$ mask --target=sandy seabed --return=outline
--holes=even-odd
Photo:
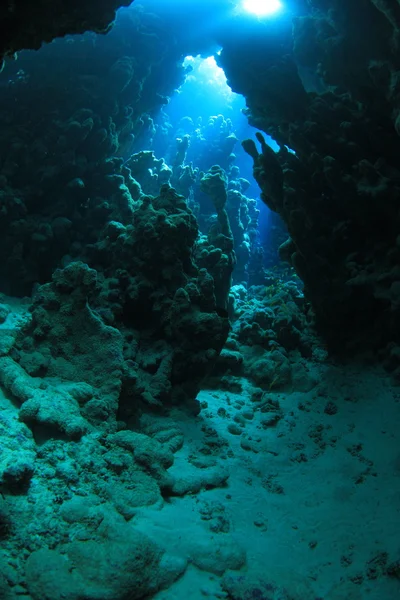
[[[185,433],[185,445],[177,455],[171,471],[183,472],[190,464],[190,458],[205,452],[211,463],[222,463],[230,474],[227,486],[172,500],[159,514],[160,522],[153,521],[153,526],[179,550],[182,538],[202,536],[210,523],[218,531],[218,520],[226,520],[231,534],[246,551],[248,577],[272,579],[308,600],[311,589],[317,597],[354,600],[394,600],[400,597],[400,581],[384,574],[386,561],[395,560],[400,550],[400,450],[398,432],[400,417],[400,391],[391,385],[386,375],[377,369],[349,366],[318,365],[314,373],[319,383],[310,393],[267,393],[260,402],[253,403],[249,393],[236,394],[218,391],[202,391],[199,398],[203,408],[196,421],[184,421],[180,423]],[[218,577],[190,567],[172,588],[157,595],[156,600],[175,600],[226,597],[220,593]],[[269,416],[268,398],[279,402],[281,417],[274,425]],[[208,537],[212,545],[223,533],[217,532]]]

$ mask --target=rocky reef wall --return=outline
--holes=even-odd
[[[234,90],[246,96],[250,123],[273,137],[280,145],[281,151],[274,155],[259,134],[259,150],[253,142],[246,142],[246,149],[254,157],[254,174],[262,190],[264,202],[284,219],[291,237],[282,249],[282,256],[293,265],[304,282],[306,297],[311,301],[317,326],[335,350],[352,352],[369,348],[380,349],[397,341],[400,333],[399,289],[400,271],[399,213],[397,203],[399,188],[399,147],[398,44],[399,36],[397,4],[364,0],[350,3],[338,0],[333,3],[311,1],[312,12],[280,26],[263,25],[253,37],[224,38],[220,61]]]
[[[175,403],[193,403],[201,382],[215,362],[229,333],[228,299],[232,257],[215,248],[205,235],[202,244],[202,260],[196,252],[198,222],[185,197],[171,188],[172,169],[150,151],[143,151],[156,130],[153,119],[185,76],[178,47],[170,32],[159,30],[154,16],[137,9],[120,13],[113,30],[103,37],[90,33],[58,39],[36,52],[21,52],[16,63],[8,63],[0,77],[1,93],[0,175],[1,253],[0,284],[3,293],[16,296],[35,294],[30,319],[18,335],[14,345],[3,343],[2,381],[9,390],[17,378],[25,383],[13,393],[23,402],[27,394],[22,389],[32,390],[32,405],[25,406],[27,421],[53,427],[74,438],[83,434],[91,422],[114,428],[118,418],[124,420],[145,407],[151,410]],[[61,409],[59,416],[53,415],[51,396],[56,393],[53,384],[45,394],[34,392],[40,380],[57,378],[61,390],[63,383],[72,381],[92,387],[80,406],[67,391],[58,395]],[[100,339],[105,355],[97,349]]]

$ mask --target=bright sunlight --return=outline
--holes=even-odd
[[[279,11],[282,7],[282,2],[279,0],[243,0],[243,6],[244,10],[248,12],[256,15],[261,17],[271,15]]]

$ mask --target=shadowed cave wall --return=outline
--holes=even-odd
[[[88,30],[103,32],[107,30],[115,15],[115,11],[120,7],[130,5],[132,0],[94,0],[82,2],[74,0],[39,0],[33,3],[28,0],[9,0],[2,2],[0,9],[1,37],[0,48],[0,66],[5,56],[10,56],[22,49],[38,49],[45,42],[49,42],[56,37],[62,36],[66,34],[83,33]]]
[[[253,143],[246,145],[255,160],[255,176],[262,188],[264,201],[284,218],[291,237],[280,253],[295,266],[305,284],[305,292],[312,304],[318,327],[335,350],[375,348],[380,349],[386,346],[392,356],[396,351],[391,347],[399,338],[399,215],[397,203],[399,189],[398,150],[398,4],[362,0],[350,4],[346,2],[310,2],[314,11],[311,15],[295,18],[293,26],[279,32],[277,40],[261,31],[250,40],[245,34],[239,39],[224,38],[221,63],[233,88],[246,96],[250,123],[268,133],[281,144],[281,150],[276,156],[261,142],[260,154]],[[324,90],[318,92],[303,84],[303,72],[315,72]],[[245,57],[246,69],[237,68],[239,58]],[[286,151],[285,145],[295,150],[296,157]]]

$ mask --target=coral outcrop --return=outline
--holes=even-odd
[[[184,70],[169,53],[161,38],[151,31],[132,9],[119,14],[115,27],[105,36],[96,36],[92,33],[56,40],[38,52],[21,52],[18,61],[9,63],[0,75],[1,95],[0,176],[1,254],[7,256],[0,266],[0,285],[6,293],[17,295],[30,294],[33,284],[48,282],[55,268],[65,265],[71,258],[82,258],[85,245],[97,241],[98,233],[109,217],[121,219],[118,209],[129,212],[127,190],[119,176],[125,157],[141,151],[140,139],[148,130],[152,112],[157,112],[166,101],[165,97],[183,77]],[[146,152],[134,162],[144,178],[148,158]],[[136,200],[141,191],[132,176],[127,183],[131,195]],[[147,190],[157,195],[163,179]],[[169,80],[162,80],[162,72],[169,72]],[[61,75],[58,67],[59,60],[65,66]],[[123,157],[119,163],[113,160],[116,156]]]
[[[218,166],[213,166],[201,179],[200,183],[202,191],[211,198],[217,214],[217,223],[212,226],[208,234],[208,239],[212,246],[221,251],[221,256],[215,268],[216,293],[218,306],[228,312],[229,293],[232,281],[232,274],[236,261],[236,257],[234,251],[234,242],[228,214],[225,208],[228,196],[227,192],[228,182],[225,172]]]
[[[307,361],[318,362],[325,359],[327,354],[314,332],[307,316],[307,305],[297,279],[292,276],[285,282],[278,278],[270,277],[271,284],[265,286],[251,286],[247,289],[242,285],[234,285],[231,290],[231,302],[232,328],[225,346],[220,355],[208,383],[234,390],[241,388],[240,378],[245,377],[256,386],[268,392],[293,389],[307,391],[315,386],[315,381],[308,371]]]
[[[71,262],[64,270],[55,270],[52,283],[41,286],[35,296],[30,322],[21,329],[9,356],[1,359],[1,381],[22,401],[21,418],[55,427],[72,436],[81,435],[87,428],[83,419],[102,425],[115,423],[118,407],[121,415],[134,414],[142,404],[161,406],[175,402],[194,401],[201,382],[210,370],[222,349],[229,331],[228,317],[219,315],[213,280],[204,268],[199,270],[191,258],[198,231],[196,222],[184,199],[165,184],[159,197],[144,196],[133,214],[132,224],[128,226],[111,221],[105,229],[103,239],[88,249],[89,261],[98,271],[81,262]],[[49,389],[35,381],[39,377],[49,381]]]

